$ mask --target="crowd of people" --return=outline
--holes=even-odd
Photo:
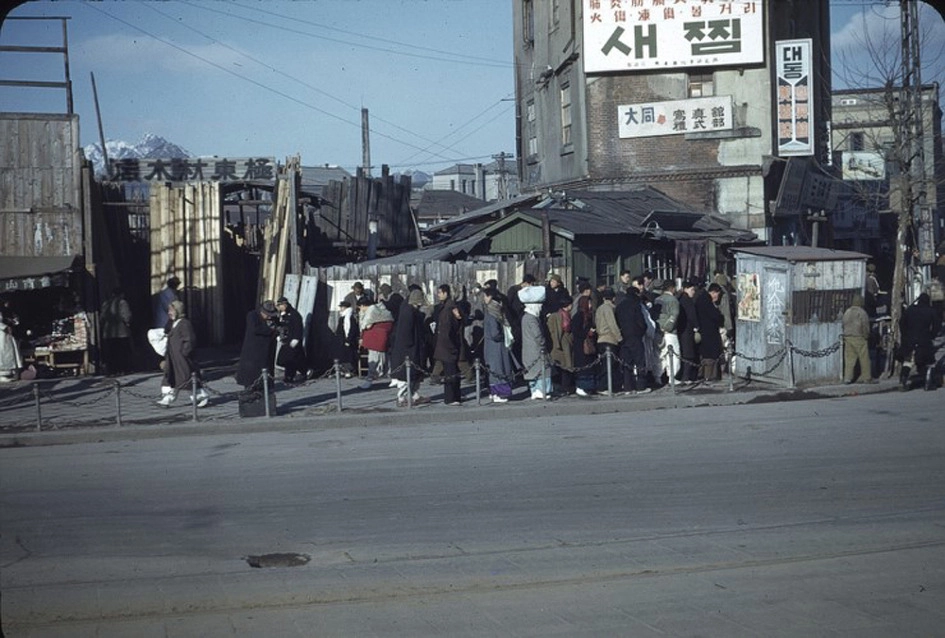
[[[551,272],[544,282],[529,274],[503,293],[494,279],[460,292],[445,283],[436,288],[434,300],[428,300],[420,285],[410,285],[405,298],[384,284],[376,294],[358,281],[338,305],[331,331],[333,342],[328,349],[344,377],[362,376],[363,389],[388,376],[399,406],[429,402],[421,392],[422,380],[441,386],[445,405],[462,405],[461,384],[474,382],[479,373],[493,403],[507,403],[518,383],[527,384],[531,400],[544,400],[554,396],[646,393],[670,383],[687,384],[720,380],[724,349],[735,334],[731,308],[732,292],[724,275],[705,287],[695,280],[685,281],[677,294],[675,279],[657,283],[650,272],[634,277],[626,270],[615,285],[592,287],[587,280],[580,280],[573,296],[559,275]],[[236,379],[247,391],[260,388],[264,370],[284,369],[284,383],[295,383],[307,378],[301,341],[302,323],[299,314],[284,297],[276,302],[266,301],[249,313]]]

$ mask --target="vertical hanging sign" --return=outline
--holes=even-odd
[[[792,156],[809,156],[814,154],[814,129],[811,115],[813,103],[811,70],[812,39],[804,39],[777,41],[775,45],[776,73],[776,92],[778,155],[783,157]]]

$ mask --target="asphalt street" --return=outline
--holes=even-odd
[[[937,636],[945,625],[945,436],[941,392],[914,391],[791,402],[593,414],[519,413],[480,410],[475,419],[449,417],[464,411],[432,410],[428,421],[277,431],[231,432],[0,449],[0,582],[3,628],[7,636],[550,636]]]

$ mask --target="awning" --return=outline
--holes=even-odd
[[[20,290],[32,290],[56,286],[67,286],[69,282],[69,273],[81,264],[81,256],[0,256],[0,292]]]

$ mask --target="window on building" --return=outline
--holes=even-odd
[[[471,183],[471,190],[470,194],[474,196],[476,196],[476,180],[472,180]]]
[[[713,73],[690,73],[688,76],[688,96],[693,98],[714,96],[714,86]]]
[[[454,179],[451,179],[450,182],[450,190],[456,191],[456,183]]]
[[[461,183],[462,184],[462,188],[461,192],[464,194],[467,194],[467,180],[463,179]]]
[[[561,105],[561,141],[563,147],[571,144],[571,127],[572,123],[571,114],[571,98],[570,83],[562,84],[560,91]]]
[[[864,132],[850,132],[850,150],[855,151],[861,151],[865,149],[864,142]]]
[[[596,272],[597,278],[593,285],[597,285],[603,283],[611,287],[614,285],[617,279],[617,266],[619,258],[616,254],[602,253],[597,256],[596,265]]]
[[[523,38],[526,45],[531,45],[534,41],[534,9],[533,0],[523,0],[522,9],[523,7]]]
[[[534,156],[538,154],[537,128],[536,123],[536,109],[534,100],[529,100],[526,105],[526,121],[527,143],[527,156]]]

